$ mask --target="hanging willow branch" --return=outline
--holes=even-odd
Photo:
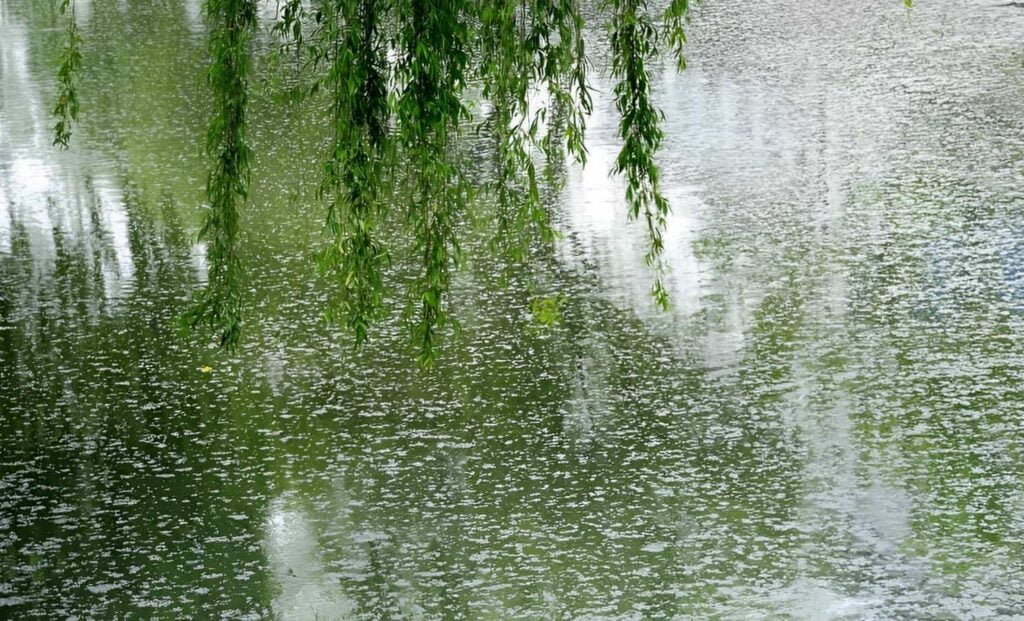
[[[659,187],[659,170],[654,158],[663,138],[661,127],[662,113],[653,105],[649,63],[657,52],[657,31],[649,15],[645,0],[614,0],[614,10],[612,40],[612,73],[618,80],[614,89],[616,105],[621,117],[619,131],[623,145],[615,161],[613,172],[624,175],[627,183],[626,196],[630,219],[643,218],[647,226],[650,244],[644,261],[656,271],[656,279],[652,292],[657,303],[664,308],[668,307],[668,294],[662,282],[663,264],[661,256],[664,248],[663,237],[669,206]]]
[[[488,124],[495,142],[495,178],[489,185],[496,202],[496,231],[491,246],[511,257],[522,258],[528,245],[530,224],[537,225],[545,236],[550,232],[548,220],[540,205],[536,166],[530,152],[531,145],[535,142],[540,120],[530,116],[528,106],[529,91],[534,81],[536,72],[530,41],[523,35],[528,17],[519,0],[493,0],[482,3],[479,17],[483,31],[480,68],[484,87],[483,96],[491,101],[493,108]]]
[[[541,199],[535,152],[542,151],[551,159],[562,153],[553,140],[555,132],[542,133],[544,122],[556,123],[555,115],[564,114],[563,134],[569,153],[580,163],[586,158],[582,140],[586,116],[591,110],[590,93],[586,83],[586,61],[583,53],[582,22],[575,0],[534,0],[528,4],[515,0],[492,0],[481,4],[478,18],[482,29],[479,70],[484,87],[483,96],[494,105],[489,124],[495,139],[495,178],[489,188],[496,201],[496,230],[492,245],[513,259],[524,260],[533,238],[549,242],[555,238],[549,213]],[[551,98],[551,106],[536,105],[544,88]]]
[[[209,206],[198,236],[208,244],[208,282],[185,317],[188,327],[195,328],[204,325],[218,332],[221,346],[232,347],[237,344],[241,329],[241,266],[238,254],[239,207],[248,197],[252,153],[246,141],[248,82],[251,66],[248,43],[255,25],[256,13],[253,0],[208,0],[205,9],[210,22],[209,45],[211,60],[208,78],[214,97],[214,115],[208,128],[207,151],[213,162],[207,181],[206,194]]]
[[[368,327],[380,314],[383,287],[381,270],[388,257],[387,248],[377,239],[376,228],[386,212],[381,196],[385,172],[383,162],[389,112],[387,98],[388,74],[380,28],[382,3],[378,0],[335,0],[323,17],[323,35],[332,41],[328,53],[329,67],[325,82],[332,94],[331,111],[333,142],[327,162],[320,194],[329,200],[326,227],[331,237],[330,245],[320,254],[320,269],[335,276],[338,290],[327,312],[329,318],[343,323],[354,333],[357,347],[366,340]]]
[[[58,87],[57,100],[53,113],[57,120],[53,128],[54,134],[53,145],[58,146],[62,149],[68,149],[73,123],[78,120],[79,106],[75,82],[76,75],[81,65],[81,38],[78,32],[74,0],[63,0],[60,9],[61,14],[67,16],[66,39],[61,55],[57,76]]]
[[[400,29],[396,40],[401,53],[396,69],[400,90],[395,100],[400,145],[407,155],[413,190],[407,215],[423,271],[412,289],[414,306],[418,307],[417,318],[413,326],[413,337],[421,364],[428,366],[435,360],[438,332],[449,320],[445,299],[452,269],[458,265],[461,251],[456,233],[457,219],[466,205],[468,186],[461,168],[456,164],[451,150],[460,122],[470,117],[462,98],[469,58],[469,32],[466,0],[410,0],[400,5],[397,17]]]
[[[653,102],[652,67],[667,55],[685,69],[684,47],[692,0],[661,0],[657,11],[644,0],[604,0],[597,11],[578,0],[278,0],[278,18],[270,30],[281,40],[281,51],[294,52],[305,97],[325,106],[329,139],[319,194],[326,206],[327,245],[319,255],[319,267],[336,283],[326,314],[353,332],[357,346],[365,341],[374,322],[382,316],[388,248],[383,240],[402,224],[409,231],[419,268],[410,283],[413,338],[420,362],[427,366],[436,358],[438,338],[450,319],[446,301],[453,271],[460,263],[459,225],[472,193],[465,167],[455,146],[470,117],[464,94],[468,84],[480,87],[492,110],[482,125],[494,138],[494,177],[482,188],[494,209],[494,247],[515,259],[524,260],[534,242],[554,239],[549,208],[544,202],[537,166],[544,156],[550,163],[566,156],[584,163],[586,119],[592,109],[584,31],[586,15],[608,21],[611,33],[611,70],[622,145],[611,172],[624,176],[629,219],[644,222],[649,242],[644,261],[655,271],[654,299],[665,308],[668,304],[662,255],[669,205],[660,188],[657,153],[663,139],[662,114]],[[188,326],[213,328],[223,346],[234,346],[241,334],[242,276],[239,255],[239,210],[249,197],[251,153],[245,138],[251,61],[248,44],[257,26],[255,0],[205,0],[209,20],[210,84],[215,105],[206,143],[212,163],[206,189],[208,207],[199,237],[208,243],[209,278],[186,317]],[[61,10],[68,15],[67,40],[61,57],[54,143],[66,147],[79,110],[74,77],[82,61],[73,0],[63,0]]]

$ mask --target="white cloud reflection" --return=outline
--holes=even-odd
[[[77,135],[70,150],[63,153],[51,145],[50,101],[53,96],[52,85],[34,78],[30,63],[28,30],[6,1],[0,1],[0,252],[12,253],[14,238],[25,237],[34,272],[43,279],[53,273],[58,245],[57,234],[63,244],[84,255],[86,265],[98,267],[107,301],[118,299],[131,291],[134,283],[134,260],[129,242],[129,221],[122,191],[109,162],[84,149],[82,137]]]

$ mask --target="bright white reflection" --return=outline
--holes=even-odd
[[[10,209],[11,205],[7,197],[5,186],[0,183],[0,253],[10,253],[12,249],[12,215]]]
[[[106,260],[103,264],[103,273],[106,296],[109,300],[118,297],[124,292],[129,291],[134,280],[134,265],[129,238],[129,223],[121,190],[112,184],[110,178],[102,178],[96,181],[100,208],[99,212],[100,222],[114,255],[112,260]]]
[[[90,23],[92,16],[92,0],[75,0],[75,6],[74,6],[77,23],[81,26],[86,26]]]
[[[208,280],[208,272],[207,247],[205,242],[196,242],[190,248],[190,259],[192,267],[197,278],[200,283],[205,284]]]
[[[202,32],[204,28],[203,17],[202,0],[185,0],[182,4],[188,26],[191,31],[195,33]]]
[[[357,605],[342,592],[337,575],[328,573],[320,556],[319,545],[312,521],[298,503],[286,496],[275,499],[271,504],[266,524],[266,537],[265,544],[268,563],[278,591],[273,600],[273,610],[277,619],[301,621],[319,619],[344,619],[353,618]]]
[[[645,267],[644,259],[649,247],[646,225],[642,220],[629,224],[624,180],[610,174],[620,146],[617,136],[618,117],[611,102],[605,101],[597,104],[588,122],[588,160],[585,166],[572,166],[568,168],[564,202],[565,208],[563,227],[567,233],[566,242],[562,244],[563,260],[585,272],[596,267],[605,291],[610,298],[643,316],[656,315],[650,293],[653,282],[653,272]],[[701,188],[693,185],[682,175],[672,174],[672,166],[663,166],[662,189],[671,206],[664,233],[665,246],[663,256],[667,271],[664,283],[669,292],[673,317],[684,320],[700,309],[705,286],[704,274],[707,270],[694,251],[702,230],[701,213],[705,208]]]

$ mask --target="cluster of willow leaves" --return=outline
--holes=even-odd
[[[449,320],[446,300],[452,273],[460,263],[459,222],[471,195],[488,193],[497,208],[497,245],[516,255],[529,243],[553,240],[548,207],[541,199],[538,156],[585,161],[584,132],[592,102],[585,31],[606,27],[610,35],[610,66],[622,144],[611,172],[624,177],[629,217],[645,223],[650,245],[644,260],[656,273],[652,296],[664,308],[669,300],[662,283],[663,231],[670,206],[660,191],[655,155],[662,140],[661,112],[652,101],[651,67],[663,57],[671,57],[681,68],[691,1],[585,0],[276,0],[277,19],[269,27],[277,45],[275,54],[301,60],[278,66],[301,75],[308,92],[321,98],[330,111],[332,143],[323,160],[320,194],[326,206],[326,227],[330,240],[318,263],[336,284],[326,315],[351,330],[358,346],[367,339],[369,326],[382,317],[386,299],[382,276],[390,254],[379,228],[388,219],[401,219],[421,264],[418,277],[408,292],[414,308],[413,339],[424,366],[434,361],[439,334]],[[252,78],[252,40],[260,27],[257,0],[205,0],[209,53],[208,83],[215,105],[206,136],[210,165],[206,189],[208,208],[198,237],[207,243],[208,281],[184,319],[188,326],[213,329],[223,346],[233,347],[241,336],[243,267],[238,254],[240,214],[251,194],[250,167],[254,155],[247,142],[247,111]],[[497,173],[483,188],[470,183],[453,145],[473,122],[465,95],[468,87],[478,88],[492,110],[485,128],[494,135]],[[83,62],[73,0],[62,0],[68,31],[59,69],[54,143],[66,147],[79,112],[74,75]],[[546,91],[545,105],[535,105],[537,91]]]

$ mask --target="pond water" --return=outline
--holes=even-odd
[[[49,147],[54,68],[62,37],[52,2],[0,0],[0,618],[547,619],[1024,619],[1024,9],[993,0],[922,2],[909,13],[896,1],[837,2],[708,0],[694,14],[687,72],[659,71],[657,89],[668,135],[661,160],[673,211],[666,240],[673,308],[665,314],[651,305],[642,229],[626,225],[621,183],[607,175],[616,149],[616,122],[606,77],[596,70],[597,106],[589,125],[590,164],[567,169],[565,187],[549,195],[563,239],[535,267],[511,271],[474,241],[452,297],[463,331],[448,336],[436,370],[419,372],[398,315],[378,328],[364,352],[320,317],[331,284],[315,275],[310,253],[322,242],[314,160],[323,142],[315,121],[262,94],[254,99],[255,199],[245,213],[248,322],[242,348],[232,356],[177,334],[174,321],[204,276],[204,252],[194,241],[203,184],[203,33],[198,2],[78,2],[85,43],[83,122],[66,154]],[[529,313],[533,293],[562,296],[562,319],[540,326]]]

